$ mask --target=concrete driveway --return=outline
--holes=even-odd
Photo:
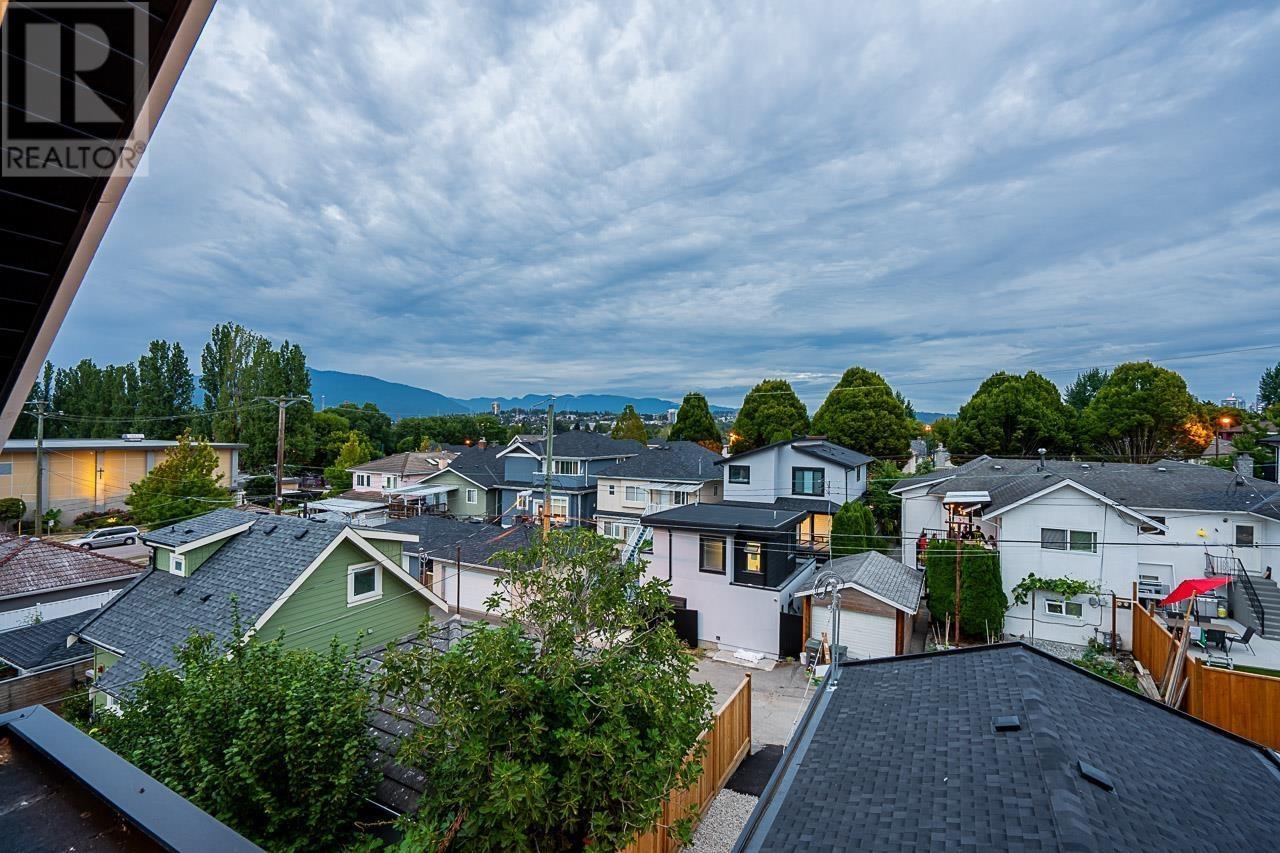
[[[785,745],[802,707],[812,698],[814,688],[809,687],[804,667],[796,663],[780,663],[771,671],[762,671],[708,658],[701,659],[693,676],[696,681],[712,684],[716,690],[716,703],[717,707],[735,691],[747,672],[752,675],[752,752],[767,744]]]

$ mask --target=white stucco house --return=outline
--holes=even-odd
[[[1069,578],[1092,582],[1100,592],[1064,601],[1061,596],[1038,592],[1033,603],[1011,606],[1005,617],[1004,634],[1081,644],[1111,632],[1113,598],[1117,609],[1115,627],[1123,646],[1131,643],[1130,607],[1136,583],[1139,599],[1159,599],[1181,581],[1211,573],[1235,575],[1227,602],[1235,619],[1261,629],[1268,614],[1272,621],[1263,634],[1280,635],[1280,597],[1274,582],[1264,578],[1267,568],[1280,564],[1280,485],[1214,467],[1166,460],[1148,464],[1135,464],[993,458],[985,455],[963,465],[900,481],[890,492],[901,497],[902,551],[905,562],[915,565],[918,539],[969,536],[975,527],[998,552],[1006,594],[1031,573],[1041,578]]]

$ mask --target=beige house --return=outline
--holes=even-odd
[[[723,500],[721,468],[717,466],[719,455],[693,442],[678,441],[655,447],[603,470],[598,474],[595,517],[597,533],[625,541],[641,528],[640,519],[643,515],[683,505],[699,503],[717,503]]]
[[[177,441],[118,439],[44,439],[44,506],[63,509],[63,524],[83,512],[123,506],[133,484],[141,479],[177,445]],[[37,484],[35,440],[15,440],[6,442],[0,452],[0,498],[18,497],[28,505],[28,518],[34,514]],[[214,443],[212,447],[218,456],[217,474],[221,485],[230,487],[239,469],[239,452],[246,444]]]

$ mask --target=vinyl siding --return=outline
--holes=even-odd
[[[382,596],[378,600],[347,607],[347,570],[349,566],[369,562],[368,555],[348,542],[342,542],[267,622],[259,632],[261,638],[274,638],[282,629],[285,633],[285,645],[292,648],[307,647],[323,650],[335,635],[344,645],[362,650],[385,644],[415,632],[419,623],[429,610],[429,602],[384,567],[382,571]]]
[[[94,646],[93,670],[96,674],[100,670],[104,672],[121,659],[120,656],[101,648]],[[105,698],[104,694],[94,692],[93,701],[95,708],[101,708],[105,703]]]
[[[404,542],[396,540],[387,540],[371,538],[364,540],[367,542],[398,565],[402,565],[402,559]],[[367,562],[367,557],[363,561]]]
[[[458,490],[447,494],[448,511],[456,517],[497,515],[491,508],[495,501],[493,496],[498,490],[486,490],[477,486],[472,482],[453,472],[448,471],[432,478],[429,485],[456,486]],[[479,492],[477,504],[466,503],[466,489],[475,489]]]

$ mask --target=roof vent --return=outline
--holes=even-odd
[[[309,533],[309,529],[304,529],[294,534],[294,538],[297,540],[303,539]]]
[[[992,466],[994,471],[995,470],[1003,470],[1003,466],[999,464],[995,464]]]
[[[998,733],[1001,732],[1018,731],[1022,729],[1020,718],[1016,715],[995,716],[992,721],[994,731]]]
[[[185,586],[177,588],[174,592],[175,596],[180,596],[183,592],[185,590]]]
[[[1080,759],[1078,766],[1081,777],[1090,782],[1107,791],[1114,791],[1114,785],[1109,775],[1100,769]]]
[[[277,530],[279,524],[270,524],[263,528],[263,536],[269,536]]]
[[[1155,469],[1159,472],[1165,472],[1169,469],[1163,466],[1159,466]]]
[[[1080,467],[1084,470],[1088,470],[1092,467],[1087,463],[1081,463]]]
[[[200,603],[207,603],[212,597],[212,593],[208,593],[200,597]]]

